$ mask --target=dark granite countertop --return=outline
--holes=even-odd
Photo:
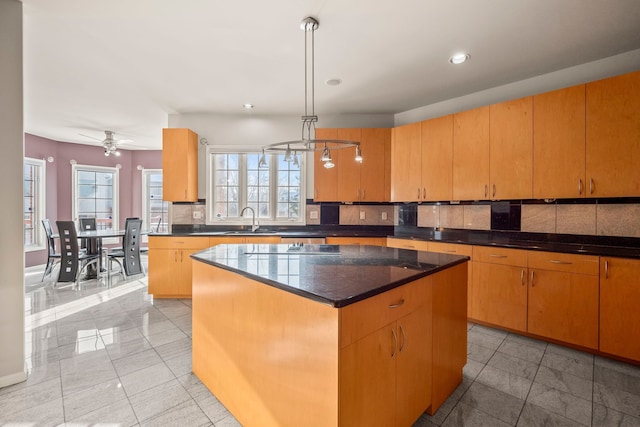
[[[373,246],[325,245],[305,245],[301,248],[285,244],[248,244],[244,245],[218,245],[192,255],[193,259],[240,274],[251,279],[301,296],[337,307],[342,307],[373,296],[417,279],[467,261],[469,257]]]

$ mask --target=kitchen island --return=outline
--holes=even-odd
[[[364,246],[247,244],[243,245],[219,245],[193,255],[193,328],[193,372],[244,426],[353,426],[357,425],[410,426],[423,412],[434,413],[462,380],[462,369],[466,362],[466,327],[467,257],[382,247]]]

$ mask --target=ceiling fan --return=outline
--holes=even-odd
[[[103,140],[87,135],[83,134],[78,134],[80,135],[94,140],[101,141],[102,145],[104,149],[105,156],[115,155],[116,156],[120,156],[120,151],[118,151],[119,144],[126,144],[134,141],[130,139],[121,139],[117,140],[114,138],[115,132],[109,130],[105,130],[105,139]]]

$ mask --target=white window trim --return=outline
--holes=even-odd
[[[112,224],[114,224],[117,230],[119,227],[119,212],[120,208],[119,203],[119,167],[109,167],[89,165],[72,164],[72,217],[75,223],[78,224],[77,201],[76,194],[77,190],[77,170],[83,170],[109,172],[114,173],[113,191],[112,195],[114,208],[112,218]],[[120,238],[103,238],[103,244],[116,244],[120,242]]]
[[[213,187],[214,162],[213,157],[214,154],[234,154],[261,153],[262,150],[258,147],[218,146],[207,146],[206,149],[206,222],[207,225],[237,225],[250,226],[252,223],[252,219],[249,215],[239,218],[226,218],[220,219],[215,217]],[[300,153],[299,157],[300,165],[300,214],[298,219],[277,220],[265,219],[259,219],[260,226],[264,226],[302,225],[306,225],[306,157],[305,153]],[[270,184],[271,191],[276,189]],[[240,182],[245,182],[242,177]],[[241,210],[245,206],[240,206]],[[275,210],[277,206],[272,206]]]
[[[143,228],[150,231],[155,231],[155,224],[150,224],[148,216],[148,204],[149,200],[148,187],[148,175],[152,173],[161,173],[164,171],[161,169],[142,169],[142,214],[144,218]],[[171,218],[171,211],[172,203],[168,202],[168,222]],[[143,234],[142,239],[143,243],[148,241],[148,236]],[[167,224],[169,231],[170,229],[170,224]]]
[[[24,251],[29,252],[38,251],[46,249],[46,238],[42,224],[42,219],[44,219],[46,215],[46,160],[26,157],[24,159],[24,164],[30,164],[41,167],[38,176],[36,202],[36,213],[34,217],[34,230],[36,237],[36,244],[32,245],[25,245]]]

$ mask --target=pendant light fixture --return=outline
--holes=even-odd
[[[305,105],[304,114],[301,118],[302,124],[301,139],[296,141],[288,141],[271,144],[262,147],[263,157],[265,152],[285,152],[284,160],[296,164],[298,153],[322,151],[321,159],[325,168],[332,168],[336,165],[332,162],[331,155],[332,150],[356,147],[355,161],[362,163],[362,154],[359,141],[355,141],[332,139],[315,139],[315,126],[319,118],[315,115],[314,96],[314,34],[319,26],[318,20],[312,17],[308,17],[302,20],[300,27],[305,33]],[[310,42],[308,36],[310,32]]]

